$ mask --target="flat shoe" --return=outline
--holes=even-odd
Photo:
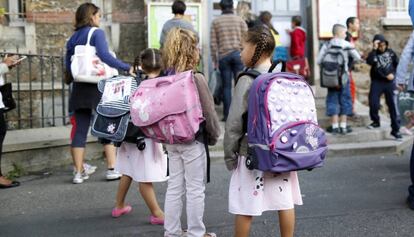
[[[150,223],[153,225],[164,225],[164,219],[159,218],[152,215],[150,217]]]
[[[6,185],[0,184],[0,189],[4,189],[17,187],[20,186],[20,182],[16,181],[12,181],[12,183],[8,185]]]
[[[112,217],[116,218],[121,216],[125,214],[127,214],[132,211],[132,207],[128,205],[122,208],[114,208],[112,211]]]

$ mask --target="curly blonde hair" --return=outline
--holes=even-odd
[[[178,28],[172,28],[167,35],[166,41],[163,47],[162,52],[163,59],[165,68],[168,70],[173,70],[176,72],[181,72],[189,70],[195,70],[198,64],[199,60],[199,51],[197,47],[197,37],[192,31],[184,29]]]

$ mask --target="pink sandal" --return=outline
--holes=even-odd
[[[112,217],[116,218],[121,216],[125,214],[127,214],[132,211],[132,207],[128,205],[127,205],[122,208],[114,208],[112,211]]]
[[[164,225],[164,219],[159,218],[152,215],[150,217],[150,223],[153,225]]]

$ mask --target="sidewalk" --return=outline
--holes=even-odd
[[[305,171],[299,173],[304,205],[297,207],[296,237],[412,237],[414,232],[414,212],[406,208],[405,201],[409,179],[408,166],[409,161],[407,156],[400,157],[392,156],[383,157],[370,156],[366,157],[353,157],[353,159],[329,158],[325,167],[309,172]],[[8,190],[0,190],[0,236],[72,236],[104,236],[128,236],[151,237],[163,236],[163,228],[159,226],[151,226],[148,222],[149,213],[141,198],[137,198],[136,184],[131,188],[127,200],[133,207],[132,213],[114,220],[110,215],[114,202],[118,182],[104,182],[104,161],[95,161],[99,168],[96,174],[92,175],[90,180],[80,185],[71,184],[71,170],[69,166],[55,171],[49,176],[31,176],[22,178],[22,187]],[[231,237],[233,232],[234,216],[227,212],[228,186],[230,175],[221,161],[215,160],[212,165],[212,182],[207,185],[206,196],[205,222],[208,230],[215,232],[221,237]],[[251,237],[279,236],[276,212],[268,212],[254,219]],[[166,183],[155,185],[159,202],[163,207]]]

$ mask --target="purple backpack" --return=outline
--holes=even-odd
[[[311,88],[307,82],[300,76],[295,74],[282,72],[283,73],[268,73],[260,75],[255,79],[249,92],[248,101],[248,122],[247,126],[249,154],[246,160],[246,166],[250,169],[256,169],[269,172],[280,173],[307,169],[308,170],[323,166],[323,162],[327,151],[327,139],[324,131],[318,126],[314,96]]]

